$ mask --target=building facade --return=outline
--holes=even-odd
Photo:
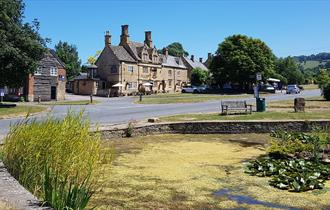
[[[43,58],[39,63],[37,68],[33,74],[28,75],[26,86],[24,92],[27,101],[38,101],[39,99],[42,101],[59,100],[65,100],[66,78],[66,73],[65,66],[56,55],[54,50],[48,50]]]
[[[163,92],[176,92],[181,91],[181,87],[188,82],[187,68],[184,63],[181,57],[176,57],[168,55],[167,49],[163,49],[163,53],[159,53],[155,47],[152,40],[151,31],[146,31],[144,43],[131,41],[129,37],[128,25],[123,25],[119,45],[112,45],[110,33],[107,30],[105,37],[105,44],[104,48],[96,62],[97,70],[94,76],[100,79],[96,92],[100,95],[103,93],[108,93],[111,95],[128,95],[138,93],[141,88],[154,93]]]

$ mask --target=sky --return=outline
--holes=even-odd
[[[208,52],[214,53],[225,38],[234,34],[243,34],[254,38],[258,38],[265,42],[273,51],[276,56],[281,57],[292,55],[308,55],[323,52],[330,52],[330,0],[245,0],[139,0],[24,0],[25,6],[25,22],[30,22],[36,18],[40,21],[40,36],[53,40],[47,47],[52,48],[61,40],[76,45],[82,64],[86,62],[88,57],[95,54],[96,50],[102,50],[104,46],[104,37],[105,31],[109,30],[112,37],[112,44],[118,45],[121,31],[121,25],[129,25],[130,40],[144,42],[144,31],[152,31],[152,39],[155,46],[160,49],[173,42],[180,42],[189,53],[195,55],[195,58],[203,57],[205,61]]]

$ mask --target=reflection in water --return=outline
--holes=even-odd
[[[260,205],[271,208],[283,209],[294,210],[299,210],[298,208],[288,207],[289,206],[280,205],[268,202],[262,201],[257,200],[249,196],[241,195],[235,195],[231,194],[231,191],[227,189],[221,189],[221,190],[214,192],[213,195],[221,197],[226,197],[230,200],[236,201],[237,203],[242,204],[242,203],[250,205]]]

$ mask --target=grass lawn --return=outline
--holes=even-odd
[[[168,135],[149,136],[125,139],[113,140],[106,145],[114,147],[117,153],[116,157],[112,165],[105,165],[99,178],[100,190],[92,197],[90,206],[97,206],[97,209],[234,209],[238,208],[247,209],[272,209],[268,206],[293,207],[311,209],[320,209],[329,206],[330,186],[328,182],[324,190],[315,190],[311,192],[297,193],[292,193],[271,187],[268,183],[269,178],[262,178],[248,175],[244,173],[244,161],[265,154],[264,145],[272,138],[267,134],[193,135]],[[226,193],[215,194],[224,190]],[[251,200],[254,204],[248,204]]]
[[[306,110],[311,109],[330,109],[330,101],[326,101],[323,97],[319,96],[319,97],[306,98],[305,101],[305,108]],[[294,101],[293,99],[291,100],[273,101],[267,102],[267,107],[270,108],[293,108],[294,106]]]
[[[11,108],[0,108],[0,119],[14,117],[19,116],[23,116],[27,114],[28,113],[32,114],[35,113],[41,112],[46,110],[48,108],[46,107],[40,106],[22,105],[21,106],[20,104],[15,107]]]
[[[95,104],[99,103],[99,101],[93,100],[93,103],[90,103],[90,100],[78,100],[76,101],[58,101],[43,103],[40,104],[45,105],[86,105]]]
[[[238,115],[222,115],[218,113],[210,113],[190,114],[177,115],[162,117],[159,119],[162,121],[189,121],[212,120],[290,120],[288,119],[296,120],[300,120],[323,119],[330,119],[330,110],[325,111],[316,111],[300,113],[296,113],[292,111],[273,111],[261,112],[257,112],[250,114],[244,115],[246,114]]]
[[[235,98],[249,98],[254,96],[251,94],[246,94],[230,95],[210,94],[194,94],[186,93],[184,94],[180,93],[176,93],[174,94],[160,94],[147,96],[143,96],[143,100],[140,102],[137,97],[137,99],[136,103],[147,104],[160,104],[181,103],[192,103],[203,102],[211,100],[217,100]]]

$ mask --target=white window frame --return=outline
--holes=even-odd
[[[147,74],[148,73],[149,73],[148,67],[143,67],[143,73]]]
[[[133,73],[134,71],[134,66],[128,66],[127,69],[127,71]]]
[[[41,75],[42,73],[42,68],[40,67],[36,67],[38,68],[34,71],[34,75]]]
[[[58,76],[58,69],[55,67],[50,67],[50,76]]]

